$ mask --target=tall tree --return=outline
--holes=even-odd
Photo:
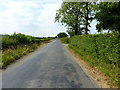
[[[95,14],[94,10],[95,2],[92,2],[92,0],[91,1],[89,0],[89,2],[81,2],[82,4],[82,9],[81,7],[83,15],[82,19],[83,17],[82,22],[84,27],[83,28],[85,34],[89,34],[87,33],[90,32],[89,27],[91,27],[90,24],[94,18],[94,12]]]
[[[88,33],[90,30],[88,28],[90,25],[90,20],[91,22],[93,18],[91,13],[92,11],[91,6],[91,2],[84,2],[83,4],[84,8],[83,6],[84,18],[85,30],[85,34],[89,34]]]
[[[93,18],[92,17],[92,13],[91,15],[92,11],[91,6],[92,4],[89,2],[63,2],[61,8],[57,11],[56,15],[55,20],[56,21],[60,22],[59,21],[63,24],[69,28],[72,28],[74,30],[75,34],[75,35],[82,34],[83,30],[85,34],[88,34],[89,29],[88,28],[90,25],[90,20],[91,22]],[[81,28],[81,25],[85,27]]]
[[[72,28],[68,28],[67,30],[67,34],[68,33],[70,37],[75,36],[75,32]]]
[[[78,35],[79,31],[81,35],[82,33],[82,31],[80,31],[80,27],[81,23],[80,20],[81,22],[81,17],[82,13],[80,7],[81,7],[81,3],[79,2],[63,2],[61,8],[57,11],[55,19],[55,21],[56,21],[60,22],[59,21],[63,24],[65,24],[65,26],[66,26],[73,29],[75,31],[75,35]]]
[[[97,19],[98,23],[96,26],[97,30],[100,32],[102,30],[117,31],[119,31],[120,33],[120,1],[118,2],[101,2],[97,5],[98,7],[97,11],[96,12],[95,18]]]

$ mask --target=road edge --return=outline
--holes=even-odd
[[[47,45],[53,41],[55,40],[49,40],[51,41],[43,42],[35,49],[33,49],[35,50],[28,53],[23,56],[22,56],[18,59],[13,62],[4,68],[2,69],[0,69],[1,72],[7,69],[13,65],[13,64],[18,63],[21,61],[25,60],[23,59],[34,53],[39,49]]]

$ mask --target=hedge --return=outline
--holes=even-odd
[[[120,54],[119,56],[120,51],[119,46],[120,48],[120,41],[119,36],[120,38],[120,33],[110,33],[106,34],[102,34],[88,35],[83,35],[75,36],[71,38],[70,39],[69,47],[71,48],[83,58],[81,59],[88,61],[91,66],[99,68],[105,75],[109,77],[113,84],[120,86],[120,72],[119,74],[120,70],[119,68],[120,64]]]

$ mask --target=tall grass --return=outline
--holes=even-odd
[[[17,48],[13,49],[8,49],[4,51],[3,50],[2,57],[2,68],[4,68],[8,65],[16,60],[18,60],[20,57],[25,55],[30,52],[34,51],[34,49],[35,49],[39,46],[36,44],[33,44],[29,45],[21,46],[17,46]]]
[[[54,38],[42,38],[42,39],[40,38],[38,39],[34,37],[27,35],[26,35],[19,33],[18,34],[14,33],[13,35],[6,35],[2,38],[1,39],[0,43],[1,41],[2,43],[2,47],[1,49],[2,53],[0,53],[0,57],[2,57],[0,64],[1,68],[6,68],[6,66],[7,66],[16,60],[17,60],[21,57],[25,55],[30,52],[34,51],[35,49],[41,45],[41,43],[45,43],[50,40]]]
[[[60,38],[60,41],[63,43],[68,44],[69,42],[69,38],[67,37],[63,37],[65,38]]]

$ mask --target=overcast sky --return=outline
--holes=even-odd
[[[55,36],[60,32],[64,32],[66,31],[66,27],[63,26],[59,23],[54,23],[55,19],[56,9],[57,11],[60,7],[62,0],[0,0],[0,34],[13,34],[14,32],[19,33],[23,33],[29,35],[42,37],[51,36]],[[95,22],[91,23],[92,27],[91,28],[91,33],[95,33]]]

